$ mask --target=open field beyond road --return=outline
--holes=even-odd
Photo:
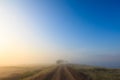
[[[110,69],[102,68],[86,66],[81,66],[83,67],[76,65],[51,65],[53,66],[41,67],[30,67],[32,68],[28,67],[22,68],[15,67],[8,69],[10,68],[3,68],[3,69],[1,68],[0,76],[0,80],[120,80],[120,69]]]

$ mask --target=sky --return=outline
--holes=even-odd
[[[109,0],[111,1],[105,0],[70,0],[0,0],[0,65],[5,65],[28,64],[34,64],[39,63],[43,64],[48,63],[55,63],[56,60],[61,59],[74,63],[86,64],[95,65],[120,67],[120,62],[119,64],[120,58],[120,7],[119,3],[120,3],[118,0]]]

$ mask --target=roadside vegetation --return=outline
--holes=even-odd
[[[36,66],[30,67],[32,66],[29,66],[25,67],[0,67],[0,80],[22,80],[27,79],[27,78],[39,73],[42,72],[42,73],[46,71],[43,70],[51,67],[49,66]]]
[[[120,80],[120,69],[113,69],[107,68],[95,67],[82,65],[75,66],[77,65],[72,65],[73,68],[77,70],[76,71],[80,72],[78,73],[83,73],[91,77],[92,79],[93,80]]]
[[[52,74],[52,72],[55,72],[56,70],[57,66],[55,65],[51,65],[53,66],[45,66],[29,67],[6,67],[0,68],[0,80],[39,80],[41,77],[41,80],[44,80],[46,78],[48,79],[49,77],[45,75],[47,74],[50,76],[52,76],[48,74]],[[84,65],[77,65],[69,64],[68,66],[70,67],[68,68],[72,75],[75,77],[81,76],[81,80],[83,78],[86,78],[82,80],[120,80],[120,69],[114,69],[106,68],[96,67]],[[64,74],[63,70],[60,72],[63,72],[62,75]],[[54,69],[55,71],[53,71]],[[65,77],[64,75],[63,77]]]

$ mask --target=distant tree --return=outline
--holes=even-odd
[[[58,60],[57,59],[56,64],[63,64],[64,62],[64,60]]]

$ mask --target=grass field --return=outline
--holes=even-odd
[[[46,65],[48,66],[43,65],[45,66],[33,66],[15,67],[16,66],[12,67],[0,67],[0,80],[39,80],[39,78],[40,78],[47,75],[51,72],[50,71],[54,70],[56,67],[55,65],[50,66]],[[79,74],[77,73],[83,74],[87,77],[91,79],[87,79],[87,78],[84,80],[120,80],[120,69],[115,69],[105,68],[97,67],[82,65],[67,65],[71,68],[73,68],[70,70],[74,69],[73,74],[75,77],[74,71],[77,71],[76,73]],[[58,71],[58,75],[60,75],[59,69],[56,71],[53,72],[55,73],[54,76],[55,77],[57,71]],[[41,78],[40,80],[42,80]],[[52,80],[51,78],[50,80]]]
[[[23,66],[25,67],[21,66],[16,66],[18,67],[14,66],[11,66],[7,67],[9,66],[5,67],[0,67],[0,80],[21,80],[27,77],[33,76],[32,75],[37,73],[41,71],[46,68],[51,67],[49,66],[43,65],[45,66],[41,65],[43,66]]]
[[[70,65],[80,73],[83,73],[91,77],[92,79],[93,80],[120,80],[120,69],[104,68],[98,67],[97,67],[82,65],[77,65],[79,66],[74,65]]]

